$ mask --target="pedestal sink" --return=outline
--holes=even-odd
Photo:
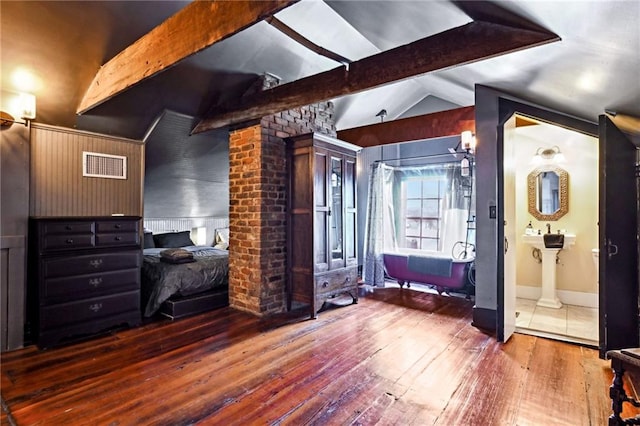
[[[542,255],[542,289],[541,296],[537,303],[538,306],[553,308],[561,308],[562,304],[556,294],[556,257],[558,252],[562,249],[566,249],[575,244],[576,236],[572,234],[564,234],[564,244],[562,248],[546,248],[543,235],[523,235],[523,241],[540,250]]]

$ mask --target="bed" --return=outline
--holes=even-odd
[[[145,244],[142,269],[142,312],[145,317],[151,317],[158,313],[174,318],[190,315],[228,305],[228,250],[218,247],[192,245],[187,232],[153,235],[154,243],[145,233]],[[175,254],[180,253],[181,257],[171,260],[166,253]]]

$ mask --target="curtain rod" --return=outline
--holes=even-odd
[[[450,152],[446,152],[448,153],[433,154],[420,156],[408,157],[388,159],[382,159],[373,161],[376,162],[381,162],[398,161],[407,160],[426,159],[438,157],[448,156],[452,156],[451,160],[446,162],[455,162],[459,161],[455,156],[459,154],[465,155],[465,152],[456,152],[452,153]]]

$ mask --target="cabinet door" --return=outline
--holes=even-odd
[[[357,265],[357,257],[356,246],[357,242],[356,235],[356,226],[357,222],[356,217],[356,162],[354,157],[345,157],[345,172],[343,181],[344,191],[344,229],[343,233],[344,237],[344,247],[345,261],[347,266]]]
[[[344,230],[345,208],[344,188],[345,166],[344,157],[341,155],[332,154],[330,162],[330,172],[329,195],[330,199],[329,214],[329,226],[328,230],[331,258],[331,269],[341,268],[345,266]]]
[[[328,270],[330,261],[329,254],[329,238],[328,229],[330,216],[329,191],[329,187],[328,183],[330,179],[328,154],[326,150],[316,149],[314,156],[314,215],[315,213],[313,232],[314,256],[314,268],[315,272],[323,272]]]

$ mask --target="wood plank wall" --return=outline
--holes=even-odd
[[[57,216],[105,216],[116,214],[143,216],[144,143],[138,141],[49,126],[33,125],[31,132],[30,216]],[[87,177],[82,176],[82,151],[87,151],[127,157],[127,180]]]

